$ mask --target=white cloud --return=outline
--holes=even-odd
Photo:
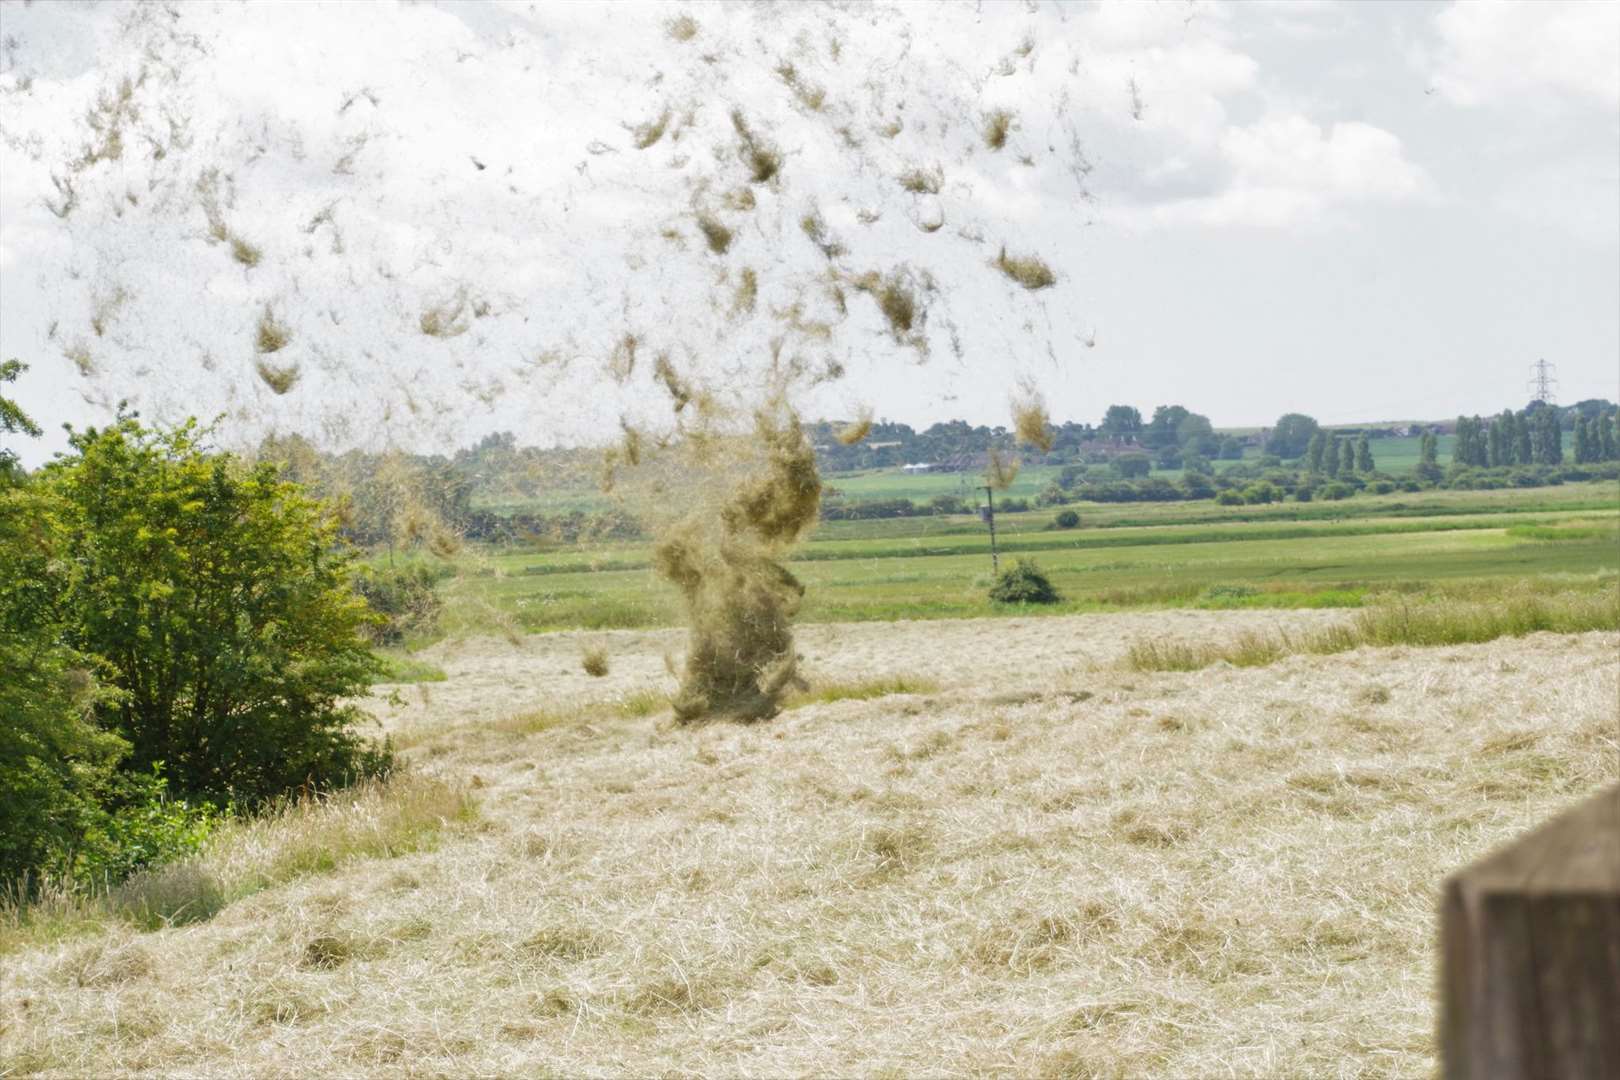
[[[1209,195],[1179,199],[1127,211],[1128,221],[1165,225],[1188,222],[1220,226],[1286,227],[1321,222],[1337,207],[1360,203],[1405,201],[1423,195],[1430,185],[1423,171],[1405,158],[1400,140],[1388,131],[1362,122],[1342,122],[1325,129],[1298,113],[1271,116],[1251,125],[1229,128],[1220,141],[1219,156],[1228,173],[1222,189]]]
[[[1620,109],[1620,4],[1587,0],[1583,2],[1498,3],[1456,2],[1435,16],[1435,28],[1442,42],[1432,82],[1446,97],[1457,104],[1471,106],[1512,100],[1526,94],[1552,93]]]

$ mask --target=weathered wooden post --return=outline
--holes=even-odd
[[[1618,784],[1447,879],[1443,896],[1440,1042],[1446,1078],[1620,1078],[1620,788]]]

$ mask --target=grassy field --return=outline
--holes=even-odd
[[[1034,557],[1065,598],[1050,614],[1151,607],[1352,607],[1381,592],[1474,595],[1495,586],[1527,581],[1553,588],[1596,589],[1620,575],[1620,489],[1611,483],[1525,491],[1451,492],[1365,497],[1339,503],[1222,508],[1207,504],[1081,506],[1081,528],[1055,530],[1050,511],[1000,516],[997,544],[1003,564],[1016,556]],[[960,617],[996,613],[986,594],[991,568],[989,537],[976,517],[959,516],[827,523],[791,556],[791,569],[807,585],[804,622]],[[446,629],[451,633],[645,627],[673,625],[681,618],[676,594],[652,574],[647,544],[621,544],[581,549],[481,551],[462,559],[460,575],[446,585]]]
[[[1434,1072],[1435,915],[1443,876],[1615,779],[1616,633],[1537,636],[1455,647],[1374,649],[1186,673],[1131,670],[1125,652],[1137,640],[1220,643],[1237,635],[1326,631],[1345,613],[1232,611],[806,627],[800,643],[814,669],[814,691],[770,724],[679,727],[669,721],[662,654],[681,647],[680,631],[626,631],[443,643],[426,656],[449,676],[375,705],[412,764],[385,785],[221,832],[197,859],[141,877],[102,902],[62,902],[0,927],[0,1075],[642,1075],[1419,1076]],[[611,674],[595,680],[580,671],[580,654],[600,645],[611,658]]]

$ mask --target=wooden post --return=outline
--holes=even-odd
[[[1440,1041],[1446,1078],[1620,1078],[1620,788],[1618,784],[1447,879],[1443,895]]]
[[[999,574],[994,515],[993,494],[993,488],[988,485],[984,488],[987,498],[987,505],[985,513],[985,518],[988,523],[992,557],[992,571],[994,576]]]

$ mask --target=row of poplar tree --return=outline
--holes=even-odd
[[[1457,418],[1453,464],[1480,467],[1499,467],[1521,465],[1555,465],[1564,463],[1563,433],[1558,409],[1544,408],[1516,413],[1508,409],[1486,421],[1477,416]],[[1609,416],[1574,416],[1573,460],[1577,465],[1620,459],[1620,412]]]
[[[1311,437],[1304,456],[1304,464],[1310,473],[1331,477],[1354,473],[1371,473],[1375,471],[1375,464],[1368,436],[1364,433],[1354,441],[1319,429]]]

